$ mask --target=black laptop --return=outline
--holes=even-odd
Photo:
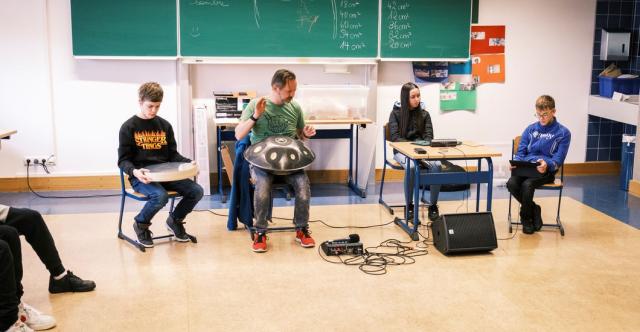
[[[533,162],[517,160],[509,160],[511,166],[516,166],[516,168],[512,169],[511,174],[513,176],[520,176],[524,177],[537,178],[541,177],[545,174],[538,172],[537,167],[540,164],[537,162]]]

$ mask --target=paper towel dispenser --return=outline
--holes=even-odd
[[[630,37],[630,32],[610,32],[602,29],[601,41],[600,60],[606,61],[615,60],[625,60],[625,61],[629,59]]]

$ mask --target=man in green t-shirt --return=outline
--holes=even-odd
[[[270,136],[283,135],[304,140],[317,134],[314,128],[305,124],[301,107],[293,98],[297,87],[296,75],[287,69],[281,69],[276,71],[272,78],[270,95],[252,100],[243,111],[239,124],[235,130],[235,136],[239,141],[252,131],[251,143],[254,144]],[[274,175],[266,170],[251,165],[251,175],[255,181],[254,202],[254,213],[256,221],[256,232],[254,236],[252,248],[254,252],[265,252],[267,248],[265,233],[267,229],[267,216],[271,202],[271,191]],[[310,195],[310,187],[309,180],[304,170],[300,170],[284,176],[286,182],[294,188],[295,194],[294,223],[296,227],[296,240],[302,247],[309,248],[315,246],[315,242],[310,235],[308,227]]]

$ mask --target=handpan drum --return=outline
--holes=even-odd
[[[252,145],[245,150],[244,155],[246,161],[255,166],[278,175],[285,175],[302,169],[310,165],[315,159],[315,154],[302,141],[285,136],[271,136],[258,143]]]
[[[197,175],[198,169],[197,165],[181,162],[166,162],[168,163],[163,163],[151,165],[144,167],[150,171],[144,174],[151,178],[153,182],[163,182],[174,181],[191,178]]]

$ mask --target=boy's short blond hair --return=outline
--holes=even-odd
[[[157,102],[162,102],[163,98],[163,90],[161,86],[156,82],[146,82],[139,87],[138,91],[139,97],[139,101],[144,102],[144,101]]]
[[[547,95],[543,95],[539,97],[538,97],[536,101],[535,106],[537,110],[555,110],[555,102],[553,98],[551,96]]]

